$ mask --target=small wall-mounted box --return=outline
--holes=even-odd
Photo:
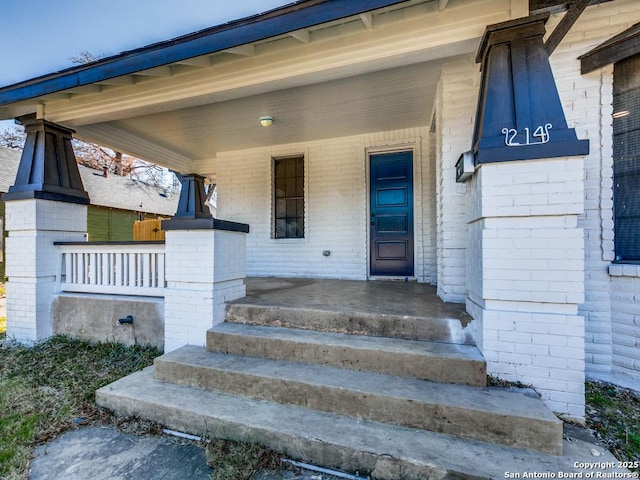
[[[472,151],[468,151],[461,154],[456,164],[456,182],[460,183],[464,182],[470,178],[473,174],[475,170],[475,165],[474,154]]]

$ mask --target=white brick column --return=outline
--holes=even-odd
[[[6,205],[6,228],[8,235],[6,246],[6,273],[8,277],[7,290],[7,336],[21,342],[30,343],[44,339],[52,335],[52,322],[49,309],[56,285],[56,276],[58,272],[59,252],[53,243],[57,241],[85,241],[87,226],[87,205],[39,199],[7,200]]]
[[[466,275],[467,241],[466,243],[467,184],[456,183],[455,165],[461,153],[468,150],[470,146],[469,139],[473,136],[474,121],[473,112],[477,104],[478,92],[477,85],[479,74],[478,68],[469,58],[444,64],[436,98],[436,167],[437,237],[437,294],[446,302],[464,303],[467,294]]]
[[[585,377],[584,320],[578,313],[578,305],[584,301],[584,234],[577,221],[584,210],[583,158],[565,158],[489,163],[481,165],[469,185],[471,204],[468,280],[469,290],[467,309],[474,318],[477,343],[487,362],[489,374],[504,379],[533,385],[552,410],[567,417],[582,420],[584,416],[584,381]]]
[[[225,303],[245,296],[246,292],[244,281],[246,268],[246,234],[243,232],[213,229],[200,230],[167,230],[165,249],[166,255],[165,326],[165,354],[186,344],[195,345],[205,345],[206,331],[216,324],[223,322],[225,318]]]
[[[194,173],[179,175],[182,186],[177,212],[172,219],[162,222],[162,229],[166,231],[165,248],[165,336],[164,349],[165,354],[185,345],[205,345],[206,333],[213,325],[223,322],[225,318],[225,303],[246,296],[244,281],[246,273],[246,235],[249,231],[249,225],[214,219],[205,203],[206,197],[204,183],[205,177]]]

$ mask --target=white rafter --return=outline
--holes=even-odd
[[[300,42],[306,44],[310,42],[310,32],[307,30],[300,30],[289,33],[291,34],[289,35],[294,38]]]
[[[101,85],[117,85],[115,86],[124,85],[132,85],[135,83],[134,79],[132,75],[126,75],[109,79],[103,80],[98,83]]]
[[[160,77],[169,77],[172,75],[171,66],[161,66],[141,71],[135,73],[135,75],[145,76]]]
[[[92,84],[90,85],[86,85],[72,88],[65,91],[65,93],[76,94],[94,93],[98,93],[102,91],[101,85],[97,84]]]
[[[373,16],[371,12],[367,12],[360,14],[359,17],[367,29],[372,29],[373,27]]]
[[[211,66],[211,58],[208,56],[199,56],[201,57],[196,57],[179,61],[175,64],[190,66],[195,67],[200,67],[205,68]]]
[[[248,57],[255,56],[256,52],[255,49],[255,45],[250,44],[243,45],[229,49],[223,51],[226,53]]]

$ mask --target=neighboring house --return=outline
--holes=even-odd
[[[584,416],[584,374],[618,373],[640,378],[640,207],[637,201],[640,178],[638,131],[640,87],[640,6],[636,0],[584,1],[542,0],[479,0],[345,1],[301,1],[270,12],[13,85],[0,88],[0,118],[20,117],[45,129],[49,122],[76,130],[77,136],[188,174],[195,172],[216,182],[219,218],[251,225],[246,240],[246,273],[250,276],[280,276],[359,280],[402,279],[434,284],[443,301],[464,303],[473,320],[468,327],[493,376],[534,385],[552,410],[581,420]],[[172,276],[167,288],[191,283],[185,266],[181,275]],[[182,212],[195,208],[193,229],[206,222],[194,203]],[[165,306],[165,315],[180,315],[180,308]]]
[[[171,217],[176,211],[179,194],[126,177],[114,175],[105,176],[102,172],[80,165],[78,165],[83,184],[92,202],[87,210],[88,236],[89,241],[130,241],[134,239],[133,228],[135,221],[148,218]],[[6,193],[15,180],[21,155],[20,151],[0,147],[0,192]],[[6,233],[4,226],[4,202],[0,200],[0,220],[2,224],[3,240]],[[0,266],[0,276],[4,279],[5,263],[5,249],[2,247],[2,262]]]
[[[135,221],[149,218],[170,217],[175,214],[178,202],[179,192],[175,192],[126,177],[112,174],[107,176],[102,172],[79,165],[83,185],[88,193],[91,202],[87,215],[89,241],[130,241],[134,239],[133,228]]]

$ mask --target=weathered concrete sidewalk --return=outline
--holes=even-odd
[[[169,436],[159,436],[124,434],[106,427],[85,427],[64,434],[47,444],[37,448],[31,464],[30,480],[181,480],[185,479],[196,480],[210,479],[213,471],[206,463],[204,449],[198,443]],[[565,425],[566,455],[573,458],[588,459],[595,464],[616,462],[614,457],[601,446],[596,444],[588,430]],[[336,476],[301,470],[297,471],[262,471],[255,474],[251,480],[336,480]],[[514,463],[512,472],[520,472],[518,465]],[[485,462],[487,458],[477,458],[479,464]],[[614,468],[606,471],[625,472]],[[594,473],[600,469],[586,468]]]
[[[185,480],[210,480],[213,471],[207,464],[203,447],[199,443],[168,436],[160,436],[124,434],[110,428],[98,427],[85,427],[64,434],[52,441],[36,449],[35,456],[31,463],[29,480]],[[262,471],[253,476],[253,480],[330,480],[336,478],[325,474],[300,471]]]

